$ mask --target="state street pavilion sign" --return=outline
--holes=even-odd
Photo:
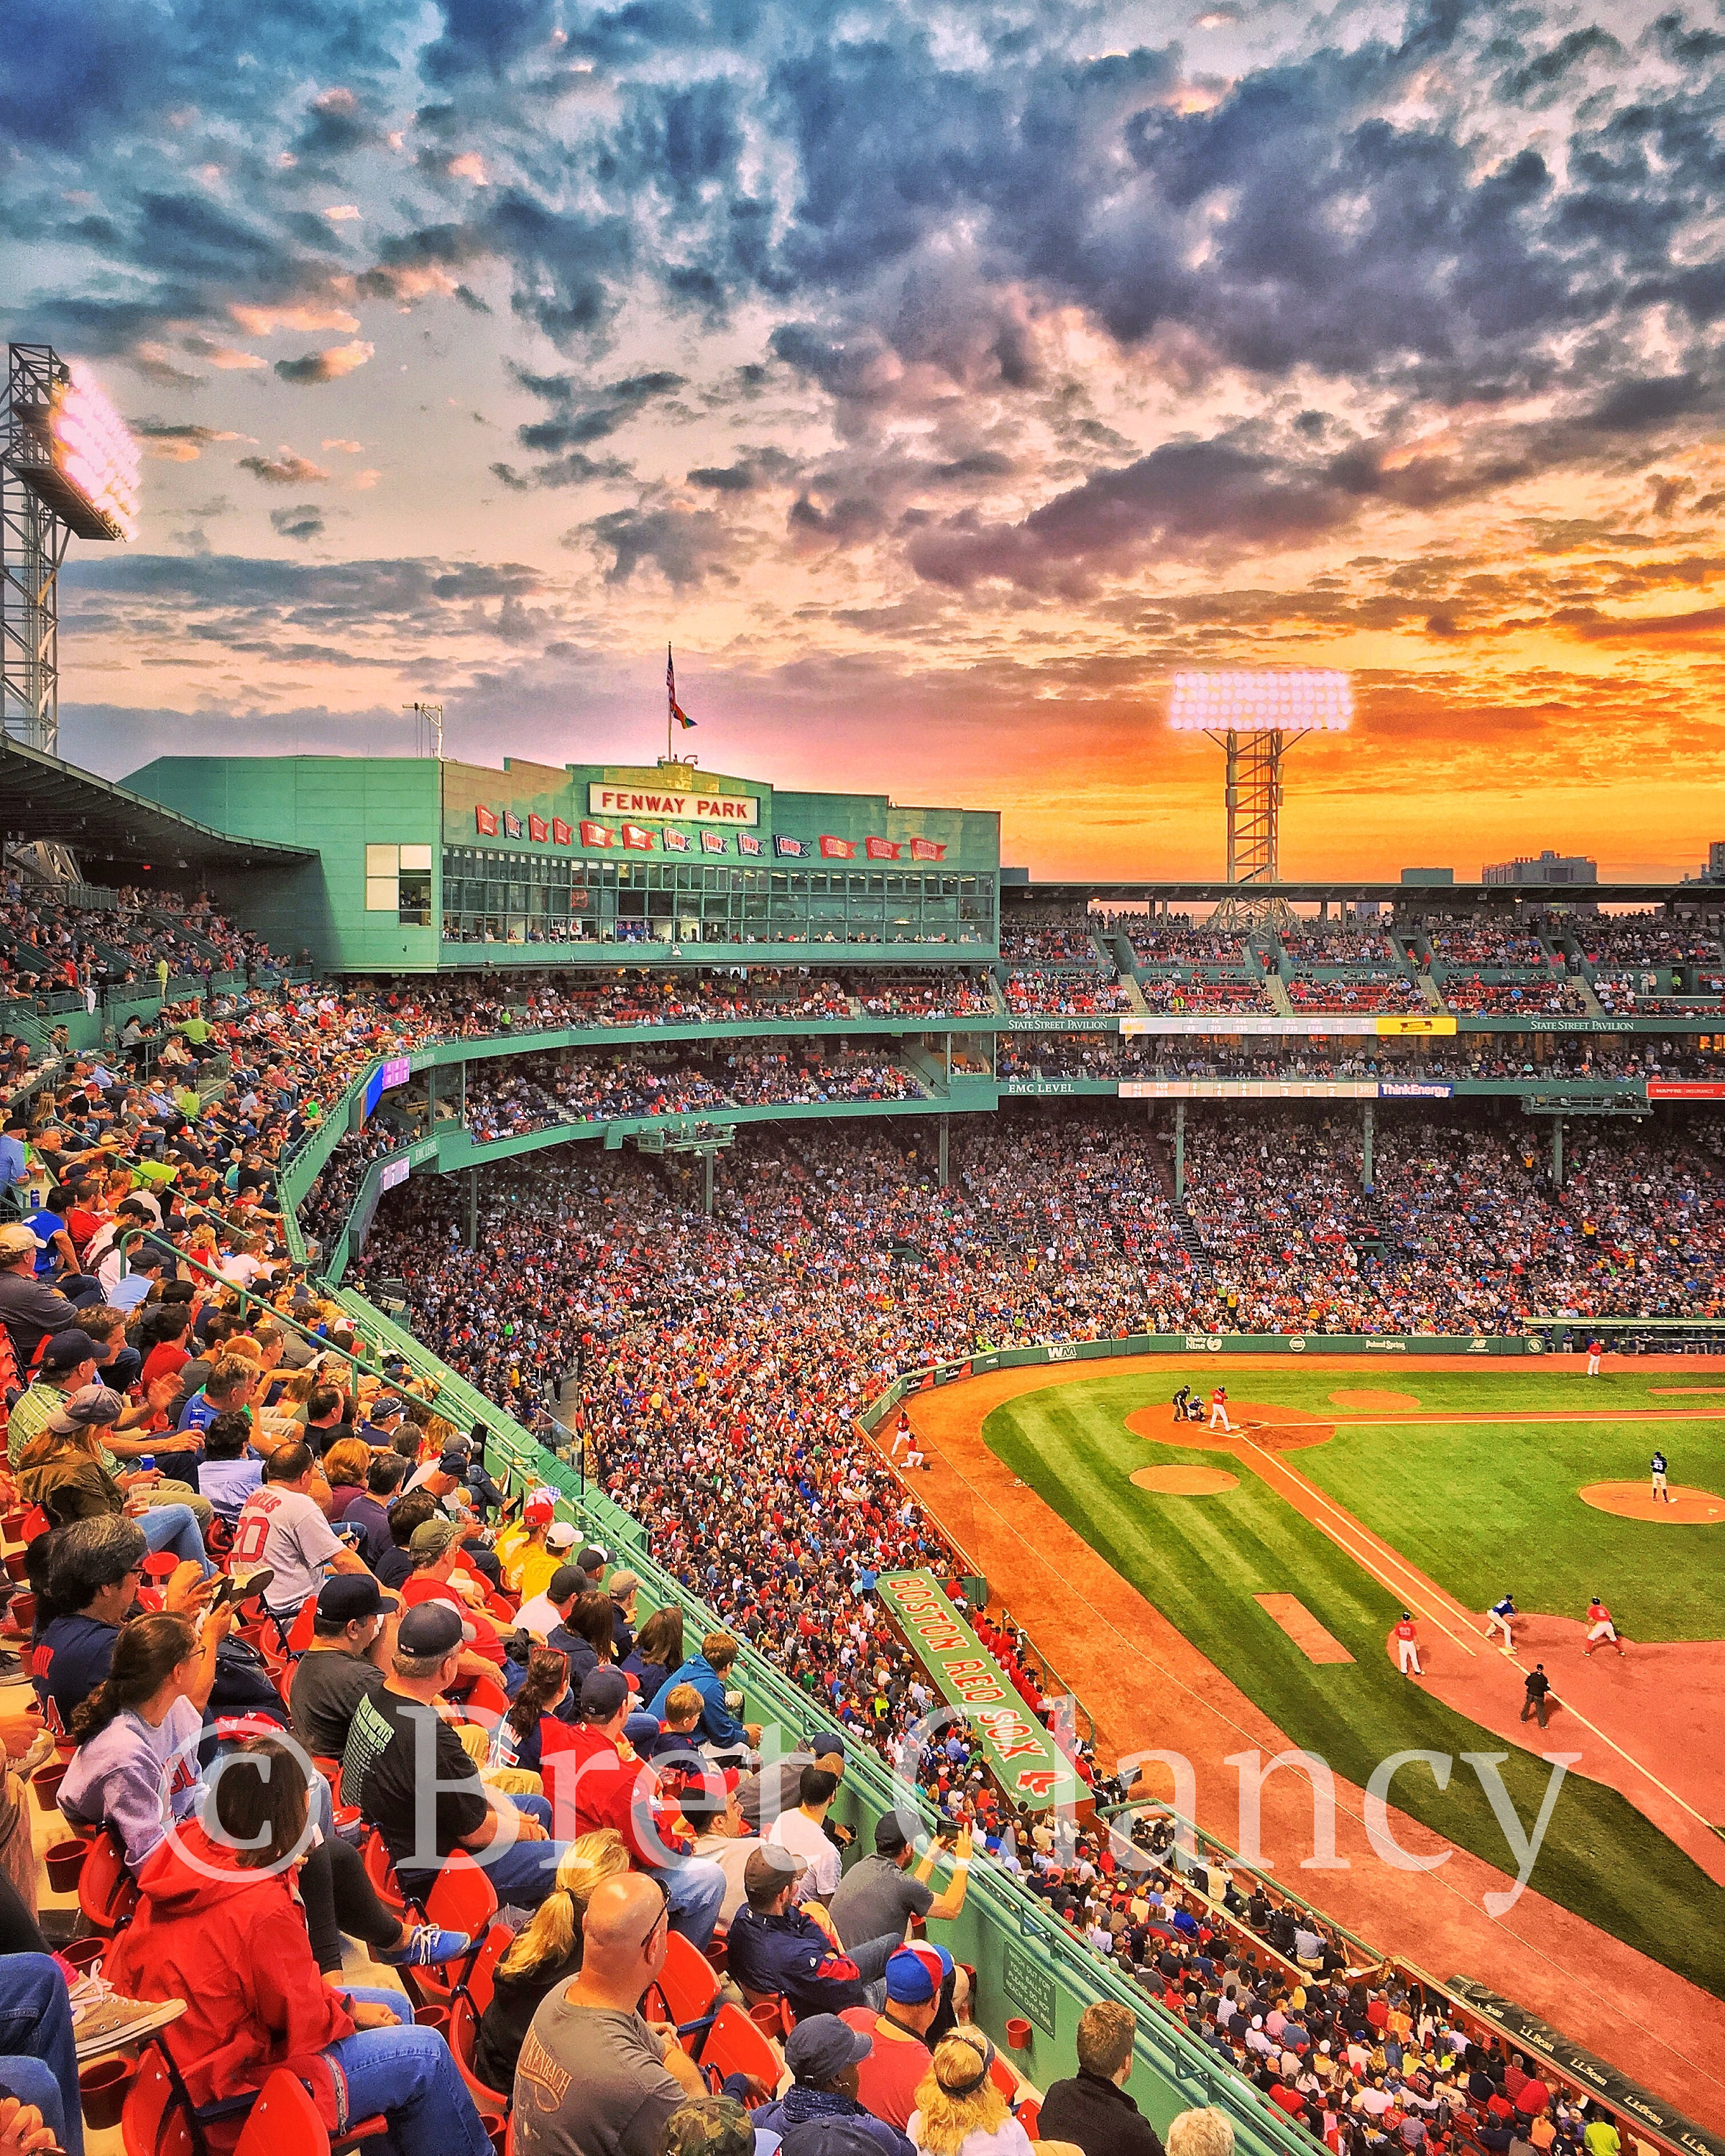
[[[1009,1797],[1035,1810],[1076,1802],[1083,1793],[1073,1768],[1046,1727],[1014,1689],[1001,1666],[953,1606],[934,1575],[925,1569],[880,1574],[875,1586],[884,1611],[897,1625],[946,1702],[963,1711],[966,1726],[983,1752],[985,1764]]]

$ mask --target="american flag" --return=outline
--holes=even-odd
[[[671,647],[668,643],[666,680],[670,718],[685,729],[693,729],[696,724],[682,709],[676,698],[674,668]]]

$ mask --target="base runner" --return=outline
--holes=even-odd
[[[1590,1657],[1599,1645],[1614,1644],[1620,1657],[1624,1655],[1624,1648],[1609,1609],[1598,1595],[1594,1594],[1589,1601],[1585,1620],[1589,1628],[1583,1652],[1584,1657]]]

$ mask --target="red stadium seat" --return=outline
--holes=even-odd
[[[497,1965],[513,1942],[513,1935],[503,1926],[493,1924],[487,1931],[461,1988],[478,2014],[482,2015],[490,2003],[495,1993],[495,1973]]]
[[[731,2074],[742,2072],[763,2083],[769,2092],[775,2089],[783,2070],[781,2059],[766,2035],[748,2015],[730,2004],[721,2007],[709,2032],[701,2056],[701,2070],[714,2092]]]
[[[512,2095],[490,2089],[474,2071],[479,2017],[470,1998],[458,1993],[451,2005],[448,2035],[451,2054],[478,2109],[507,2114],[512,2107]]]
[[[199,2156],[187,2107],[167,2067],[158,2046],[146,2046],[140,2057],[136,2076],[126,2097],[121,2124],[125,2156]]]
[[[721,1979],[696,1948],[683,1936],[673,1931],[668,1934],[666,1959],[662,1969],[643,1998],[639,2010],[648,2021],[674,2024],[680,2034],[684,2050],[698,2060],[714,2018],[713,2009]]]
[[[84,1918],[97,1931],[111,1937],[131,1921],[139,1899],[136,1883],[126,1864],[120,1842],[111,1827],[91,1840],[78,1881],[80,1908]]]

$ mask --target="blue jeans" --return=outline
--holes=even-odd
[[[84,2156],[83,2122],[78,2089],[78,2068],[69,1995],[65,1981],[51,1958],[38,1953],[0,1956],[0,2083],[22,2101],[35,2105],[69,2156]]]
[[[354,1988],[348,1993],[353,2001],[381,2004],[403,2017],[400,2026],[362,2030],[327,2047],[323,2055],[346,2080],[349,2121],[384,2113],[390,2124],[389,2144],[401,2156],[491,2156],[491,2145],[445,2040],[438,2030],[411,2024],[412,2003],[398,1992]]]
[[[476,1861],[484,1867],[500,1902],[526,1908],[536,1908],[555,1887],[557,1868],[569,1844],[548,1839],[542,1840],[516,1840],[506,1850],[490,1846],[473,1852]],[[524,1794],[509,1799],[524,1816],[548,1829],[552,1821],[552,1808],[548,1799]]]
[[[726,1884],[724,1871],[716,1861],[690,1857],[672,1866],[647,1867],[666,1891],[670,1928],[681,1933],[701,1952],[706,1953],[724,1899]]]
[[[208,1558],[194,1515],[187,1506],[172,1503],[151,1508],[138,1515],[135,1523],[141,1528],[151,1553],[170,1551],[180,1560],[197,1562],[208,1578],[215,1569]]]

